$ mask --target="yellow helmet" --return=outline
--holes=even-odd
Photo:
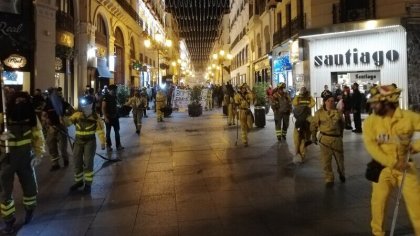
[[[276,86],[280,88],[285,88],[286,86],[286,84],[282,82],[281,82]]]
[[[399,102],[399,98],[401,91],[402,90],[397,88],[393,85],[386,85],[382,86],[378,86],[371,88],[370,93],[371,97],[368,100],[369,103],[376,102],[383,102],[381,101],[395,103]]]

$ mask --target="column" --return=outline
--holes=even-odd
[[[35,72],[33,88],[39,88],[43,90],[55,86],[55,56],[56,34],[56,9],[55,2],[49,1],[48,3],[36,2],[34,3],[35,33],[35,38],[36,42],[35,46],[34,65],[34,72]]]
[[[124,58],[123,56],[124,64],[124,83],[126,86],[133,87],[134,85],[135,84],[131,84],[131,76],[132,76],[130,68],[131,61],[130,48],[130,43],[125,43],[124,46]],[[125,40],[128,41],[130,40]]]

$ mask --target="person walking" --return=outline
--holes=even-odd
[[[296,153],[293,162],[299,164],[305,161],[306,146],[310,144],[311,140],[310,124],[307,120],[311,115],[311,108],[315,107],[315,102],[314,97],[310,96],[309,92],[306,87],[302,87],[298,96],[293,99],[292,104],[294,107],[293,113],[296,120],[295,122],[294,135],[294,142]]]
[[[118,113],[117,106],[117,100],[116,93],[117,87],[114,83],[108,87],[109,92],[104,95],[102,102],[102,111],[105,123],[106,131],[106,139],[107,151],[110,152],[114,149],[112,149],[111,135],[110,134],[112,126],[114,130],[116,148],[119,151],[125,149],[121,144],[120,140],[120,136],[119,132],[120,128]]]
[[[235,104],[239,109],[239,117],[241,129],[241,140],[245,147],[248,147],[248,133],[251,128],[252,128],[254,120],[252,113],[250,109],[250,106],[254,100],[254,96],[253,95],[249,89],[248,85],[245,82],[240,88],[238,92],[235,96]]]
[[[325,99],[324,98],[324,97],[333,95],[333,93],[328,89],[328,85],[324,85],[324,89],[322,93],[321,94],[321,98]]]
[[[237,112],[234,98],[235,96],[235,92],[232,86],[228,83],[226,87],[227,92],[225,93],[224,98],[224,103],[227,107],[228,122],[228,126],[235,125],[236,123],[235,119],[236,119]]]
[[[14,224],[16,220],[15,215],[15,203],[12,196],[15,176],[16,174],[22,187],[23,197],[23,205],[26,212],[24,222],[26,224],[32,220],[34,211],[37,204],[37,186],[35,174],[33,167],[37,165],[41,162],[45,149],[45,143],[41,125],[37,117],[33,106],[30,102],[30,97],[28,93],[24,92],[15,92],[6,103],[6,114],[7,118],[6,123],[8,132],[1,135],[0,141],[1,145],[0,166],[0,184],[1,188],[0,195],[0,202],[1,214],[6,226],[2,231],[5,234],[11,234],[15,231]],[[2,119],[4,114],[1,114]]]
[[[147,105],[147,98],[145,94],[145,92],[141,92],[137,90],[134,92],[134,96],[133,96],[127,101],[125,105],[132,107],[133,120],[136,128],[136,132],[139,136],[140,135],[142,124],[143,110],[145,110]]]
[[[79,111],[74,113],[69,119],[75,126],[75,138],[73,151],[74,169],[74,177],[75,183],[70,187],[70,191],[73,192],[84,186],[83,193],[86,194],[90,194],[94,175],[93,169],[94,165],[94,158],[96,150],[96,141],[95,132],[98,136],[101,145],[101,149],[105,151],[105,145],[106,143],[104,131],[104,126],[103,122],[97,114],[96,115],[93,96],[85,96],[79,100]]]
[[[362,133],[362,129],[361,112],[361,108],[363,101],[363,96],[360,92],[359,89],[359,85],[356,83],[355,82],[352,86],[352,88],[353,92],[351,97],[352,105],[353,119],[355,127],[355,129],[351,131],[353,132],[356,133]]]
[[[65,111],[70,109],[70,104],[65,101],[60,95],[61,94],[59,90],[55,88],[48,89],[49,95],[44,108],[42,115],[43,124],[46,126],[47,134],[46,133],[47,140],[46,140],[51,161],[51,166],[50,171],[58,171],[61,167],[59,161],[61,156],[65,168],[69,165],[69,156],[67,151],[68,145],[68,131],[63,119]]]
[[[292,109],[292,101],[289,95],[285,90],[285,83],[279,83],[277,87],[274,90],[271,100],[271,106],[274,112],[275,128],[278,141],[286,140],[286,136],[289,125],[289,120]]]
[[[160,89],[159,89],[156,95],[156,109],[157,121],[159,122],[163,122],[163,120],[164,114],[162,110],[164,109],[166,104],[166,100],[164,92]]]
[[[367,117],[363,125],[363,140],[366,148],[373,160],[380,164],[383,168],[379,176],[378,182],[372,182],[371,209],[372,218],[371,223],[372,234],[376,236],[385,236],[385,230],[384,223],[386,218],[385,214],[388,200],[394,189],[401,187],[407,211],[413,227],[415,235],[420,235],[420,183],[417,174],[417,169],[411,159],[407,161],[407,156],[409,152],[414,153],[420,152],[420,140],[412,140],[414,133],[420,131],[420,115],[411,111],[401,109],[398,104],[401,90],[390,85],[376,87],[371,89],[371,96],[368,101],[371,105],[373,113]],[[406,171],[404,186],[401,186],[404,171]]]
[[[316,112],[314,116],[310,118],[310,128],[312,136],[312,143],[320,143],[321,157],[321,164],[324,172],[324,176],[326,187],[332,187],[334,184],[334,177],[332,165],[332,159],[335,159],[337,166],[337,171],[339,175],[340,181],[344,183],[346,179],[345,178],[344,158],[343,149],[343,137],[344,123],[342,113],[335,108],[335,99],[333,95],[326,95],[323,99],[323,107]],[[317,133],[319,130],[319,139],[317,139]]]
[[[342,99],[343,101],[343,111],[345,122],[345,129],[348,130],[353,130],[351,123],[351,118],[350,116],[352,108],[352,102],[351,98],[350,89],[348,86],[344,86],[343,91]]]

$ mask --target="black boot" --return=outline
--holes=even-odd
[[[70,187],[70,192],[72,192],[76,191],[81,187],[83,186],[83,182],[81,181],[79,182],[77,182]]]
[[[34,209],[27,209],[26,212],[25,217],[24,224],[26,224],[30,223],[33,217]]]
[[[5,222],[6,227],[2,229],[2,233],[5,235],[13,234],[15,230],[14,228],[14,224],[16,220],[17,219],[13,216],[14,217],[6,221]]]
[[[91,192],[91,186],[87,184],[86,184],[83,190],[83,194],[90,194]]]
[[[340,175],[340,177],[339,178],[342,183],[345,183],[346,181],[346,179],[344,175]]]
[[[68,167],[69,165],[69,160],[64,160],[64,167]]]

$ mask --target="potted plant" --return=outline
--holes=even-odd
[[[193,117],[197,117],[201,115],[202,115],[202,111],[203,109],[200,102],[202,97],[201,98],[202,88],[203,87],[196,85],[191,89],[190,94],[190,103],[188,106],[188,112],[189,116]]]
[[[265,116],[268,112],[269,107],[267,103],[266,90],[268,88],[268,84],[266,83],[257,83],[253,88],[253,92],[255,96],[254,117],[255,115],[255,126],[262,128],[266,125],[266,120]]]
[[[117,99],[118,113],[120,117],[127,117],[129,114],[131,110],[131,107],[123,105],[127,102],[129,95],[130,97],[130,90],[128,86],[122,85],[117,85],[117,91],[116,93]]]

